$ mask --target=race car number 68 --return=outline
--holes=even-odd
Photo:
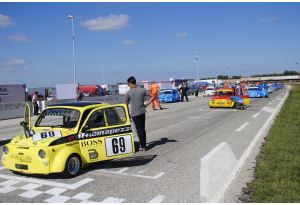
[[[60,131],[56,130],[52,131],[48,131],[40,133],[37,133],[33,135],[33,141],[35,142],[45,139],[55,137],[60,137],[62,136]]]
[[[107,138],[105,139],[107,156],[112,156],[124,154],[133,152],[132,151],[132,139],[130,135],[126,135],[126,136],[115,137],[111,138]]]

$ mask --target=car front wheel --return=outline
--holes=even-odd
[[[79,174],[81,167],[81,160],[79,156],[77,155],[71,155],[68,159],[66,163],[64,172],[63,174],[64,176],[69,178],[77,176]]]

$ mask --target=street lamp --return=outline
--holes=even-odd
[[[104,81],[104,68],[103,70],[104,64],[101,64],[101,69],[100,69],[102,72],[102,84],[104,85],[105,84]]]
[[[72,23],[72,37],[73,53],[73,75],[74,75],[73,79],[73,83],[76,83],[76,71],[75,56],[75,40],[74,25],[74,21],[75,17],[71,15],[66,16],[69,18],[67,19],[70,19]]]
[[[198,82],[199,77],[198,76],[199,72],[198,74],[198,63],[199,65],[198,60],[199,62],[198,51],[199,49],[198,48],[194,48],[196,57],[194,58],[196,61],[197,77],[196,79]]]

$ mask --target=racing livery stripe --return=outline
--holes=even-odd
[[[95,138],[100,137],[110,136],[111,135],[124,134],[132,132],[132,130],[131,126],[124,126],[122,127],[112,128],[95,131],[93,131],[82,133],[69,135],[55,140],[49,144],[49,146],[53,146],[61,144],[63,144],[71,142],[75,140],[83,140]]]

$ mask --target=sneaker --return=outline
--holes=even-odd
[[[140,146],[139,151],[146,151],[146,148],[141,147]]]

